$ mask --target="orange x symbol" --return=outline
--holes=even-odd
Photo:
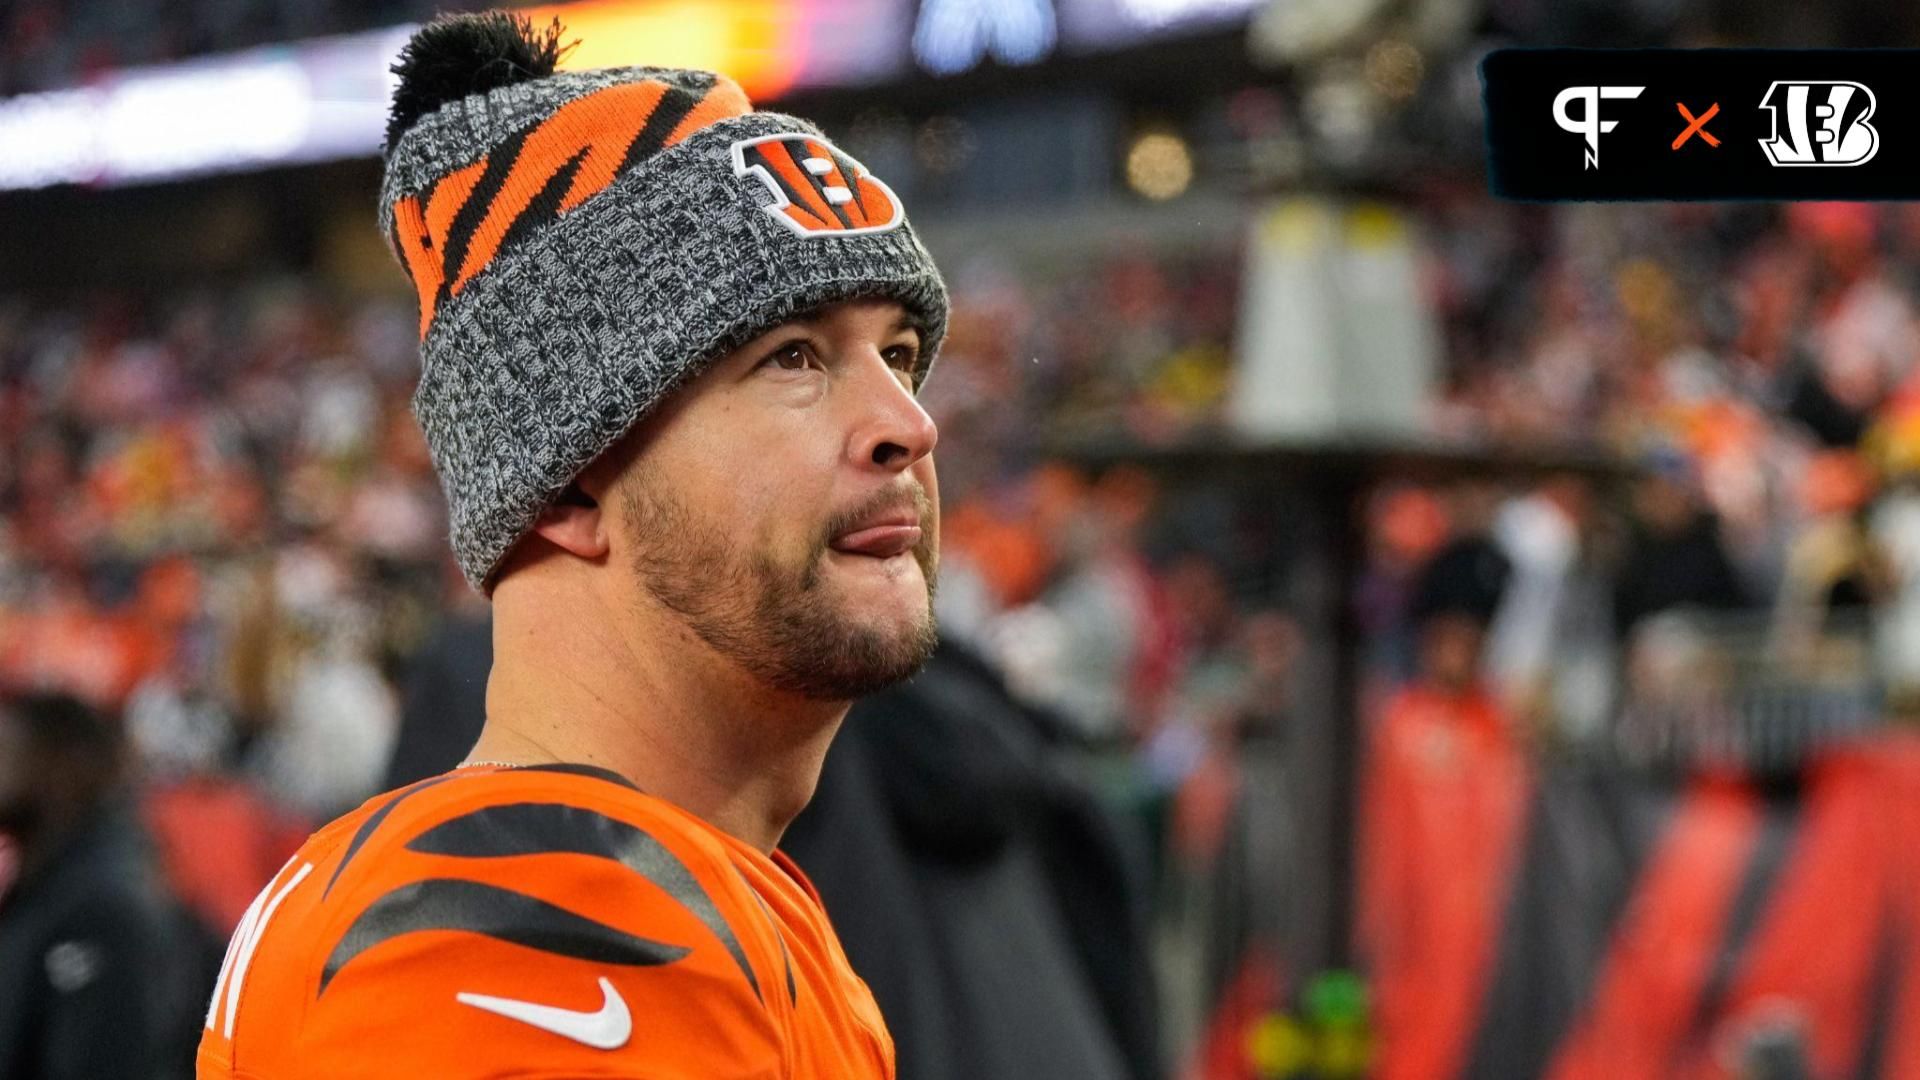
[[[1676,103],[1679,112],[1689,122],[1689,126],[1672,142],[1671,149],[1678,150],[1695,132],[1712,147],[1718,147],[1721,142],[1703,127],[1720,110],[1717,101],[1697,118],[1690,112],[1684,104]]]

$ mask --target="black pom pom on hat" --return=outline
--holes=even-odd
[[[401,80],[393,96],[383,152],[390,153],[396,142],[417,120],[448,103],[472,95],[551,75],[561,59],[577,42],[561,45],[562,26],[556,17],[545,29],[536,30],[527,16],[502,10],[439,16],[413,34],[390,70]]]

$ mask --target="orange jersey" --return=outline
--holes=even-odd
[[[893,1078],[894,1048],[868,987],[853,973],[810,883],[781,853],[768,856],[607,772],[582,766],[458,770],[373,799],[314,835],[261,893],[236,931],[208,1012],[198,1059],[198,1077],[275,1079],[299,1077],[631,1077],[649,1080]]]

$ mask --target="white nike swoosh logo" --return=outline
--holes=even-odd
[[[603,1004],[597,1011],[583,1012],[508,998],[465,992],[456,993],[459,1002],[528,1024],[601,1050],[617,1049],[628,1041],[632,1028],[631,1015],[626,1002],[607,978],[602,977],[597,981],[603,993]]]

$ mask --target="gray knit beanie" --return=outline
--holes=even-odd
[[[923,343],[915,387],[923,382],[946,329],[947,299],[942,280],[891,190],[805,120],[754,110],[736,83],[710,72],[638,67],[555,73],[560,27],[536,33],[522,17],[497,12],[438,19],[418,32],[401,55],[380,205],[381,227],[420,295],[422,372],[412,403],[449,503],[452,547],[467,581],[485,594],[503,557],[577,474],[670,393],[713,360],[777,324],[832,302],[861,297],[895,299],[921,324]]]

